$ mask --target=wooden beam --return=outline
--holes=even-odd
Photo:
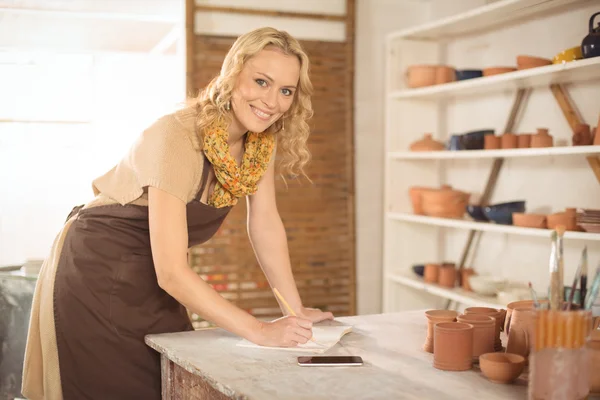
[[[600,157],[596,156],[589,156],[588,155],[587,160],[589,164],[599,183],[600,183]]]
[[[557,102],[563,113],[573,132],[575,132],[578,124],[583,123],[579,113],[574,104],[569,97],[567,92],[562,85],[558,84],[551,84],[550,88]]]
[[[354,155],[354,79],[355,57],[354,53],[355,31],[355,0],[346,0],[345,32],[346,34],[346,80],[347,94],[345,98],[346,130],[346,138],[345,142],[346,150],[346,165],[348,188],[348,224],[349,236],[354,244],[351,248],[350,261],[350,315],[355,315],[357,303],[356,298],[356,249],[355,217],[356,213],[355,204]]]
[[[195,47],[195,0],[185,0],[185,20],[186,42],[186,97],[194,97],[197,95],[194,81],[194,69]]]
[[[307,13],[293,12],[269,10],[246,8],[229,7],[201,5],[196,5],[195,7],[196,11],[209,12],[216,12],[264,16],[283,17],[292,18],[313,19],[330,21],[347,22],[347,17],[349,13],[345,15],[318,14],[314,13]]]

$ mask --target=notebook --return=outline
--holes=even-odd
[[[238,342],[236,346],[244,347],[266,349],[273,349],[287,351],[301,352],[324,353],[338,343],[343,336],[352,330],[351,326],[340,325],[336,326],[313,326],[312,330],[314,339],[319,343],[309,341],[305,344],[300,344],[295,347],[270,347],[258,345],[244,339]]]

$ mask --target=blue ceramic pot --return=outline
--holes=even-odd
[[[483,71],[481,70],[457,70],[456,72],[456,76],[457,80],[464,80],[478,78],[483,76]]]
[[[525,201],[515,201],[513,202],[501,203],[494,205],[484,207],[483,211],[486,217],[491,221],[498,223],[498,224],[511,225],[513,224],[512,215],[514,213],[521,213],[525,212]]]

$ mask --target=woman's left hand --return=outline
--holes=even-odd
[[[331,312],[324,312],[318,309],[302,307],[300,311],[297,314],[298,317],[306,319],[311,321],[315,323],[325,320],[333,320],[334,316]]]

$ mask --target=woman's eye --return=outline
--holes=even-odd
[[[264,87],[268,84],[267,83],[265,80],[261,79],[257,79],[255,80],[258,85]]]
[[[281,92],[286,96],[290,96],[294,93],[289,89],[282,89]]]

